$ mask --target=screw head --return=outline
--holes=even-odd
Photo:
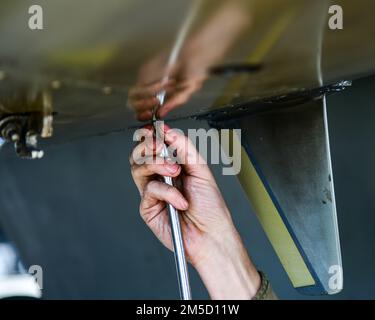
[[[20,135],[17,133],[12,133],[10,137],[11,141],[15,142],[19,140],[20,140]]]
[[[52,89],[57,90],[61,88],[61,81],[57,80],[53,80],[51,83],[51,85]]]
[[[112,88],[108,86],[106,86],[102,88],[102,92],[106,95],[108,95],[112,94]]]
[[[44,151],[40,150],[35,150],[31,151],[31,158],[34,159],[41,159],[44,155]]]

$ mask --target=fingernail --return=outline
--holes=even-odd
[[[182,208],[186,209],[184,210],[188,209],[189,205],[189,203],[184,199],[183,198],[181,205],[182,203]]]
[[[167,164],[166,169],[170,174],[174,174],[178,171],[179,167],[177,164],[171,164],[173,165],[168,165]]]

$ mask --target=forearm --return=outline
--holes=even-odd
[[[205,249],[208,254],[194,265],[206,287],[212,299],[223,300],[235,299],[248,300],[252,299],[259,290],[261,283],[261,279],[259,274],[249,257],[240,237],[237,231],[234,229],[224,234],[217,235],[217,239],[213,238],[209,240],[208,249]]]

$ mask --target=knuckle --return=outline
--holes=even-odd
[[[142,219],[145,220],[145,216],[146,214],[144,206],[144,201],[142,200],[139,206],[139,213]]]
[[[152,193],[153,190],[158,187],[158,182],[154,180],[150,181],[146,186],[144,192],[146,194],[148,194]]]
[[[174,197],[179,196],[179,192],[175,187],[168,185],[166,185],[166,193],[170,195],[172,197]]]

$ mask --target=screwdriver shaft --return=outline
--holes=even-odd
[[[180,217],[178,212],[171,204],[167,204],[167,207],[170,221],[172,238],[174,253],[177,275],[178,281],[181,300],[191,300],[191,292],[190,288],[188,271],[187,266],[185,252],[183,244],[183,240],[180,223]],[[161,157],[169,158],[168,149],[166,145],[164,145]],[[163,179],[166,184],[173,186],[173,179],[170,177],[164,176]]]

